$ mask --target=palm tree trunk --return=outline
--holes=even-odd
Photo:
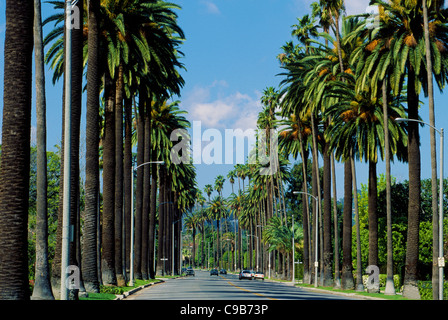
[[[141,258],[142,234],[143,194],[144,170],[144,166],[137,169],[136,194],[135,231],[134,229],[135,235],[134,249],[135,255],[134,265],[135,279],[142,279]],[[140,103],[139,106],[137,122],[137,138],[138,142],[137,147],[137,165],[140,165],[144,163],[144,152],[145,138],[144,103]]]
[[[421,172],[420,155],[420,143],[418,123],[414,122],[408,122],[408,155],[409,177],[409,192],[408,215],[407,247],[406,250],[406,261],[403,292],[403,296],[410,298],[419,298],[420,296],[417,284],[418,261],[419,255],[419,217],[421,200],[420,197],[421,184],[420,177]],[[415,79],[415,73],[408,63],[409,74],[408,75],[408,89],[407,93],[408,101],[408,118],[418,120],[418,97],[413,79]]]
[[[80,234],[79,230],[80,226],[78,222],[80,189],[79,179],[80,173],[79,161],[80,147],[80,130],[81,120],[82,98],[83,62],[83,29],[81,24],[81,28],[74,28],[72,31],[72,54],[71,97],[71,146],[70,155],[71,159],[70,175],[71,179],[70,184],[70,213],[70,223],[73,227],[73,231],[74,238],[70,245],[70,265],[79,265],[76,253],[77,253],[79,240],[76,236]],[[78,300],[78,290],[71,290],[69,299]],[[76,5],[80,17],[83,17],[83,5],[79,1]]]
[[[335,165],[334,152],[331,155],[331,164],[333,191],[333,196],[334,228],[334,271],[335,273],[334,286],[337,290],[341,288],[340,274],[339,251],[339,226],[338,221],[337,198],[336,176],[335,171]]]
[[[155,279],[154,261],[155,257],[154,258],[155,238],[156,211],[157,189],[157,165],[152,163],[151,178],[151,187],[150,208],[149,231],[149,248],[148,252],[149,256],[149,279]],[[154,160],[156,159],[151,159]]]
[[[123,274],[123,257],[122,253],[123,235],[123,173],[124,175],[123,166],[123,85],[124,87],[123,78],[123,66],[121,63],[118,69],[118,77],[116,81],[115,110],[115,201],[114,212],[115,216],[114,227],[115,249],[114,247],[115,255],[115,269],[118,286],[125,286],[125,278]]]
[[[86,170],[85,193],[85,208],[83,237],[82,273],[85,287],[87,292],[99,292],[99,282],[97,268],[97,225],[99,212],[98,207],[99,179],[99,87],[100,82],[98,66],[99,34],[98,27],[99,1],[90,0],[89,5],[89,25],[88,48],[88,57],[89,61],[87,73],[87,88],[86,133]]]
[[[114,216],[114,203],[115,193],[114,189],[115,183],[115,105],[115,86],[108,73],[105,77],[105,88],[106,100],[104,132],[103,145],[104,149],[103,154],[103,211],[102,234],[102,279],[104,285],[116,285],[115,255],[114,251],[115,247]]]
[[[425,46],[426,58],[426,68],[427,72],[428,94],[429,122],[431,126],[430,130],[431,160],[431,178],[432,200],[432,209],[433,249],[432,281],[433,300],[439,300],[439,286],[444,284],[439,284],[439,275],[438,277],[439,269],[437,263],[439,255],[438,248],[439,250],[439,223],[438,200],[437,170],[436,147],[435,129],[431,128],[435,126],[435,115],[433,81],[433,74],[431,49],[429,29],[428,15],[427,0],[422,0],[424,27]]]
[[[36,252],[35,275],[35,284],[33,292],[32,299],[37,299],[54,300],[51,288],[48,258],[48,233],[47,204],[47,168],[46,145],[46,112],[45,89],[44,58],[42,34],[41,5],[40,0],[34,0],[34,37],[36,76],[36,107],[37,129],[37,176],[36,187],[37,191],[36,210]]]
[[[329,143],[324,142],[323,150],[324,170],[323,176],[324,194],[323,230],[324,228],[323,237],[323,268],[324,272],[323,281],[324,286],[333,286],[333,268],[332,264],[333,260],[332,244],[331,229],[331,161],[330,156]]]
[[[386,173],[386,209],[387,213],[386,217],[387,221],[387,276],[386,281],[385,294],[394,295],[395,291],[393,277],[393,247],[391,211],[391,181],[390,158],[390,153],[389,130],[388,126],[389,124],[387,92],[387,83],[386,77],[382,83],[382,88],[384,127],[384,145],[385,151]]]
[[[369,251],[368,264],[374,266],[379,266],[378,255],[378,226],[377,203],[377,177],[376,162],[369,160],[369,174],[368,197],[368,214],[369,236]],[[379,293],[380,290],[379,283],[368,284],[368,292]]]
[[[347,290],[352,290],[354,287],[354,280],[352,270],[352,180],[351,159],[349,158],[345,160],[344,167],[344,196],[343,219],[343,244],[342,242],[343,250],[342,270],[341,281],[342,289]]]
[[[151,177],[150,170],[151,169],[150,165],[144,165],[143,192],[142,231],[141,260],[141,268],[143,281],[148,279],[148,253],[149,248],[148,244],[149,238],[149,225],[150,203],[150,196],[151,190],[150,181]],[[146,108],[144,122],[145,120],[145,132],[144,163],[151,161],[151,131],[150,121],[151,103],[150,99],[147,99],[145,105]]]
[[[125,133],[124,156],[124,204],[124,210],[125,236],[124,234],[125,242],[125,248],[124,252],[125,258],[126,279],[130,279],[130,253],[131,231],[131,219],[133,216],[133,212],[131,212],[131,201],[133,201],[133,196],[131,190],[131,174],[134,174],[132,167],[132,98],[125,98],[124,108],[125,110]]]
[[[318,234],[319,238],[319,253],[320,281],[323,286],[323,236],[322,223],[321,188],[319,173],[318,156],[317,133],[318,135],[317,126],[314,114],[311,114],[311,121],[313,141],[313,166],[315,178],[315,191],[313,187],[313,192],[314,196],[318,199],[316,206],[318,218],[319,224],[318,228],[319,230]]]
[[[59,188],[58,203],[58,215],[57,220],[58,222],[56,232],[56,243],[51,273],[51,281],[53,294],[56,299],[60,298],[60,294],[61,264],[62,240],[62,230],[63,208],[63,188]],[[62,123],[61,144],[60,153],[61,157],[60,174],[59,185],[62,186],[64,185],[64,172],[65,164],[64,160],[65,144],[65,94],[65,77],[63,77],[62,109]]]
[[[167,205],[163,203],[166,202],[166,170],[164,165],[161,165],[159,169],[160,190],[159,191],[159,215],[158,238],[157,262],[156,275],[163,275],[164,273],[163,262],[160,258],[165,258],[163,249],[164,235],[165,237],[164,230],[164,222],[166,213],[164,209]]]
[[[6,24],[4,60],[4,82],[2,136],[2,156],[0,168],[0,299],[10,299],[25,300],[29,299],[28,274],[27,235],[28,214],[30,150],[31,103],[33,32],[33,1],[16,1],[6,0]]]
[[[353,193],[355,213],[355,219],[357,239],[356,241],[357,247],[357,264],[356,291],[364,291],[364,288],[362,278],[362,269],[361,242],[360,235],[359,212],[358,199],[357,184],[355,162],[354,156],[352,154],[351,159],[351,164],[353,184]]]

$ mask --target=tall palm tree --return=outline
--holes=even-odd
[[[34,9],[32,1],[8,1],[6,3],[6,22],[4,60],[4,84],[3,107],[2,136],[2,160],[0,166],[0,226],[0,299],[29,299],[28,278],[27,230],[28,212],[30,153],[31,99],[31,74],[33,42],[33,19]]]
[[[434,1],[434,3],[422,0],[423,27],[424,31],[425,48],[426,64],[427,70],[432,70],[429,72],[427,71],[428,101],[429,113],[429,123],[432,127],[430,129],[431,163],[431,178],[433,222],[432,226],[433,234],[433,261],[437,260],[439,255],[438,251],[439,245],[439,240],[438,236],[439,232],[439,223],[438,200],[437,171],[436,148],[435,128],[435,116],[434,97],[433,74],[433,64],[431,54],[430,24],[429,19],[428,9],[431,9],[439,12],[444,4],[444,1]],[[440,269],[433,263],[432,278],[433,300],[439,300],[439,287],[444,285],[440,284],[438,274]],[[433,19],[432,24],[432,28],[436,25]],[[432,5],[433,8],[428,8],[428,3]]]
[[[210,203],[210,197],[213,191],[213,186],[210,184],[206,184],[204,188],[204,192],[207,194],[209,203]]]
[[[207,208],[208,214],[210,218],[212,221],[216,221],[217,235],[217,253],[215,258],[215,262],[216,264],[221,263],[220,258],[221,258],[220,251],[221,253],[220,246],[220,238],[219,234],[220,226],[220,221],[221,219],[224,215],[225,208],[224,199],[219,195],[215,197],[214,197],[211,202],[209,207]]]
[[[388,4],[379,0],[374,2],[380,6],[380,26],[379,31],[369,44],[373,51],[385,48],[391,51],[390,57],[384,62],[383,67],[379,69],[377,75],[383,76],[390,64],[393,77],[390,82],[395,94],[401,90],[407,76],[408,118],[418,120],[418,99],[421,89],[427,94],[428,80],[425,49],[424,23],[420,2],[407,2],[398,0]],[[418,297],[419,295],[416,283],[417,279],[418,250],[419,238],[420,184],[420,169],[419,129],[417,123],[411,122],[407,125],[409,140],[408,148],[409,170],[409,192],[408,219],[408,244],[406,254],[406,268],[404,284],[404,295],[410,297]],[[438,4],[428,10],[428,20],[434,19],[431,30],[431,56],[434,63],[431,71],[439,87],[443,87],[446,80],[447,70],[443,62],[446,58],[446,50],[445,46],[447,34],[444,11],[436,10]],[[370,64],[375,63],[380,56],[378,55],[369,61]]]
[[[98,0],[93,0],[89,2],[88,39],[88,52],[87,89],[86,122],[86,170],[85,193],[85,211],[84,216],[83,239],[82,272],[85,287],[88,292],[99,292],[99,282],[97,270],[97,224],[99,213],[98,209],[99,189],[100,184],[99,177],[99,94],[100,81],[99,60],[99,25],[100,3]]]
[[[115,265],[115,226],[114,222],[115,184],[115,107],[115,87],[112,79],[108,71],[106,71],[104,90],[106,103],[105,107],[104,116],[103,152],[103,205],[102,236],[102,259],[101,263],[102,271],[102,281],[104,285],[117,285]]]
[[[36,79],[36,106],[37,128],[37,178],[36,187],[37,191],[36,226],[36,259],[35,282],[32,298],[37,299],[53,300],[54,298],[51,289],[49,264],[48,259],[48,243],[47,192],[47,166],[46,143],[46,110],[45,87],[44,58],[42,29],[41,8],[40,0],[34,0],[34,39],[35,57]]]
[[[199,211],[195,211],[186,216],[184,223],[186,227],[192,230],[193,247],[193,251],[192,256],[193,256],[192,263],[194,268],[196,266],[195,262],[196,252],[196,232],[198,228],[200,225],[200,218],[201,212]]]

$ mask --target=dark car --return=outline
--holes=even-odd
[[[212,269],[210,272],[210,276],[214,275],[218,276],[219,274],[218,275],[218,270],[216,269]]]
[[[221,269],[219,273],[222,274],[227,274],[227,271],[225,269]]]
[[[192,269],[187,269],[185,273],[186,276],[195,276],[194,270]]]

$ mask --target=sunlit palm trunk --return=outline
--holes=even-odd
[[[417,272],[419,253],[419,217],[421,201],[420,197],[421,183],[420,178],[421,174],[420,151],[419,124],[415,122],[408,122],[408,138],[409,186],[408,221],[407,243],[406,254],[406,260],[404,281],[403,296],[411,298],[420,298],[419,290],[417,286]],[[415,81],[408,81],[408,118],[418,120],[418,94],[416,94]],[[415,79],[415,73],[408,63],[409,72],[408,79]]]
[[[36,189],[37,193],[36,206],[36,255],[35,278],[35,284],[32,299],[40,299],[53,300],[54,298],[51,290],[50,275],[48,259],[48,232],[47,203],[47,168],[46,145],[46,110],[45,87],[44,60],[41,15],[41,5],[40,0],[35,0],[34,3],[34,38],[36,78],[36,107],[37,129],[37,174]]]
[[[435,129],[430,128],[431,162],[431,179],[432,201],[432,218],[433,240],[432,244],[433,248],[433,261],[438,261],[439,253],[438,251],[439,247],[439,222],[438,199],[437,171],[436,144]],[[422,0],[424,27],[425,47],[428,90],[429,124],[435,128],[435,111],[433,85],[433,74],[431,48],[429,28],[427,0]],[[432,282],[433,300],[439,300],[439,269],[437,264],[433,262],[432,271]]]
[[[392,226],[391,203],[391,181],[390,156],[389,127],[388,129],[389,121],[388,115],[387,84],[386,79],[384,79],[382,83],[383,112],[384,122],[384,145],[385,151],[386,173],[386,204],[387,234],[387,274],[385,294],[395,295],[395,291],[393,277],[393,247]]]
[[[353,184],[353,191],[354,205],[355,213],[356,235],[357,259],[357,264],[356,291],[363,291],[364,289],[362,278],[362,264],[360,231],[359,216],[358,196],[357,189],[357,184],[355,164],[355,160],[353,155],[351,155],[351,165]]]

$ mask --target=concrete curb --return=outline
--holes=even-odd
[[[159,283],[165,282],[165,280],[159,280],[159,281],[146,284],[135,288],[130,290],[130,291],[125,292],[121,295],[116,295],[116,298],[113,300],[122,300],[131,295],[143,289]]]
[[[123,300],[127,298],[128,296],[133,294],[141,290],[151,286],[165,282],[166,280],[170,280],[177,279],[182,277],[184,276],[176,276],[178,277],[167,279],[162,279],[158,278],[159,281],[146,284],[135,288],[129,291],[125,292],[121,295],[116,295],[116,298],[113,300]]]

